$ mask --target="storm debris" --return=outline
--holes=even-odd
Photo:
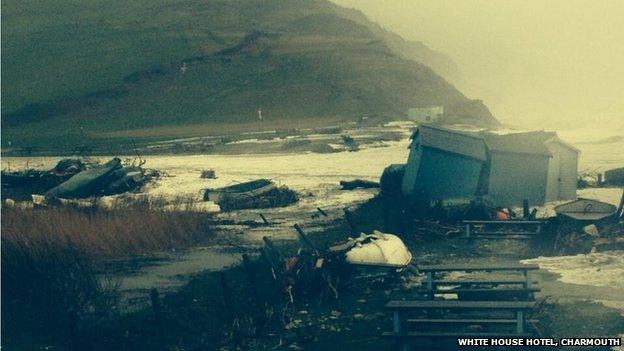
[[[342,188],[342,190],[353,190],[359,188],[367,189],[370,188],[379,188],[380,186],[379,182],[377,182],[361,179],[357,179],[349,181],[344,180],[340,181],[340,184]]]
[[[46,199],[67,198],[84,198],[120,194],[137,190],[151,179],[151,174],[146,173],[144,169],[139,165],[133,165],[123,166],[120,159],[116,157],[103,165],[96,166],[80,171],[66,181],[52,188],[45,193]]]
[[[204,193],[204,200],[213,202],[219,205],[222,211],[227,211],[241,209],[282,207],[299,201],[299,195],[294,191],[285,186],[279,186],[269,179],[258,179],[252,181],[240,183],[220,188],[210,189],[206,189]]]

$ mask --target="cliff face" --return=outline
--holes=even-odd
[[[285,119],[339,117],[351,118],[366,115],[404,117],[409,107],[427,105],[459,106],[470,103],[468,99],[432,69],[452,71],[454,66],[444,55],[433,52],[420,43],[408,42],[369,21],[360,12],[345,9],[325,0],[196,0],[182,1],[146,0],[131,2],[96,0],[78,3],[67,0],[32,2],[10,0],[3,3],[2,19],[3,99],[3,139],[17,143],[66,135],[69,126],[78,124],[89,130],[101,132],[224,121],[245,122],[255,118],[257,109],[262,108],[265,119]],[[488,123],[495,121],[487,109],[477,110],[471,115],[478,122]]]

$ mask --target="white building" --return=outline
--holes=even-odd
[[[444,112],[443,106],[428,106],[426,107],[410,108],[408,111],[408,118],[413,121],[417,123],[422,123],[437,122],[442,116]]]

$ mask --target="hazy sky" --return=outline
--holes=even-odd
[[[539,127],[568,127],[571,120],[576,125],[604,121],[613,122],[624,129],[624,0],[342,0],[333,0],[338,4],[359,9],[374,21],[408,39],[423,41],[428,46],[451,56],[461,69],[464,79],[456,84],[468,97],[483,99],[499,119],[509,123]]]

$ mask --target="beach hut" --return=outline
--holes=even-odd
[[[552,155],[549,166],[548,177],[548,183],[546,197],[546,201],[567,200],[575,200],[577,196],[578,160],[580,152],[578,149],[555,136],[545,142],[546,147],[548,148]]]
[[[579,150],[559,139],[554,132],[539,131],[508,133],[503,134],[483,131],[466,131],[425,124],[419,126],[412,136],[408,161],[406,165],[401,189],[403,194],[413,199],[425,195],[431,200],[473,197],[479,195],[484,197],[497,206],[519,206],[527,199],[531,205],[541,205],[548,201],[565,200],[572,200],[576,198],[576,182]]]
[[[483,133],[489,154],[489,171],[487,197],[491,202],[499,206],[512,206],[521,205],[525,199],[531,204],[543,204],[547,199],[549,168],[552,156],[551,151],[546,147],[545,142],[554,137],[554,133],[540,131],[538,132],[515,133],[501,135],[489,133]]]
[[[487,160],[485,143],[479,133],[453,130],[431,125],[420,125],[412,136],[408,161],[406,165],[402,185],[402,193],[411,198],[415,198],[425,193],[428,198],[432,200],[476,196],[482,189],[483,166]]]

